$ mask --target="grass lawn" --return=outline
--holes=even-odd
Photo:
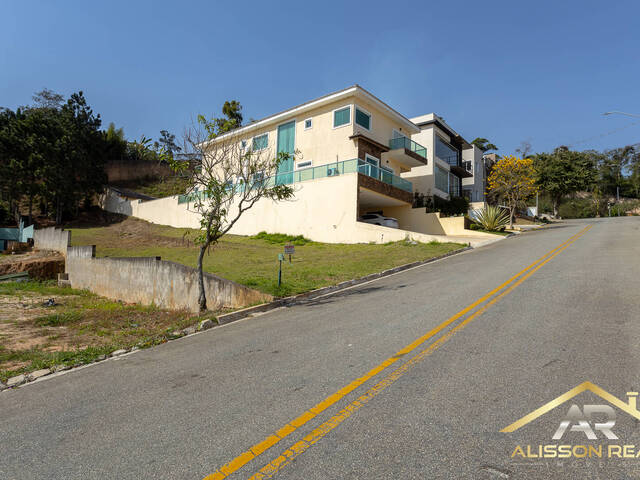
[[[483,229],[476,229],[472,230],[475,231],[493,234],[496,235],[506,236],[510,235],[510,232],[504,231],[494,231]]]
[[[22,282],[0,283],[0,381],[12,376],[58,365],[74,365],[88,363],[119,348],[144,347],[164,342],[172,332],[193,325],[203,319],[185,311],[171,311],[107,300],[89,292],[58,287],[53,281],[47,282]],[[56,306],[44,306],[47,299],[54,299]]]
[[[395,242],[382,245],[368,244],[327,244],[312,242],[299,238],[294,241],[296,251],[291,264],[283,262],[283,286],[277,287],[278,264],[277,257],[287,240],[287,236],[267,235],[262,238],[227,235],[204,259],[205,270],[223,277],[276,296],[284,296],[303,292],[355,278],[411,262],[432,258],[465,247],[461,244],[447,243],[411,244],[407,242]],[[98,256],[160,256],[164,259],[196,267],[198,248],[192,242],[194,230],[180,229],[157,225],[133,218],[104,227],[92,228],[72,228],[72,245],[96,244]]]

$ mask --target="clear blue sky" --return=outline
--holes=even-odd
[[[30,103],[32,93],[45,87],[67,95],[82,89],[92,107],[103,116],[104,127],[113,120],[131,140],[143,134],[156,139],[162,128],[179,135],[196,113],[218,114],[225,99],[238,99],[244,107],[245,118],[260,118],[357,82],[408,117],[434,111],[469,140],[482,135],[498,145],[502,154],[512,153],[523,139],[531,142],[536,152],[590,138],[574,147],[604,149],[640,141],[640,118],[602,117],[604,110],[620,110],[640,114],[640,3],[636,1],[434,1],[396,2],[160,1],[5,1],[2,5],[0,37],[0,105],[12,108]],[[597,136],[619,129],[616,134]]]

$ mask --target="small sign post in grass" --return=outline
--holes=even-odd
[[[282,282],[282,263],[284,259],[285,258],[283,253],[279,253],[278,256],[279,265],[278,280],[278,287],[280,287]]]

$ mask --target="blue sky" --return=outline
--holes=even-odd
[[[179,135],[196,114],[217,115],[225,99],[237,99],[243,104],[245,118],[260,118],[357,82],[408,117],[435,111],[468,140],[483,135],[498,145],[502,154],[511,153],[524,140],[531,142],[535,151],[545,151],[564,143],[580,149],[602,149],[640,142],[640,118],[600,115],[608,109],[640,114],[640,1],[513,1],[319,2],[115,1],[12,1],[3,2],[0,35],[0,105],[12,108],[30,103],[32,93],[45,87],[67,95],[82,89],[91,106],[102,115],[105,127],[111,121],[124,128],[127,138],[156,137],[163,128]]]

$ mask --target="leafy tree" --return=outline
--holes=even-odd
[[[611,195],[616,195],[619,187],[622,190],[627,182],[626,175],[633,163],[637,153],[634,146],[624,146],[626,147],[617,148],[605,151],[600,166],[602,188],[604,193]]]
[[[242,107],[240,103],[235,100],[230,101],[226,101],[223,106],[222,110],[223,116],[215,119],[215,131],[218,134],[227,132],[239,127],[242,126],[243,118],[241,111]]]
[[[596,182],[597,172],[593,157],[585,153],[570,150],[566,147],[562,146],[555,149],[551,154],[545,153],[539,154],[534,157],[534,161],[536,176],[536,183],[542,190],[550,195],[552,202],[554,215],[558,215],[558,206],[563,197],[574,192],[592,190],[592,185]]]
[[[45,88],[39,92],[36,92],[32,97],[36,108],[43,108],[60,109],[64,103],[64,96],[53,91]]]
[[[174,154],[179,152],[183,149],[175,143],[175,135],[171,134],[166,130],[160,130],[160,137],[156,143],[155,147],[165,152],[173,159]]]
[[[123,128],[116,128],[115,124],[111,122],[108,127],[108,129],[104,132],[105,150],[105,154],[106,160],[123,160],[127,158],[128,144],[126,140]]]
[[[493,151],[497,151],[498,147],[487,139],[482,137],[478,137],[472,141],[471,144],[476,146],[477,147],[483,152]]]
[[[204,288],[203,259],[205,252],[233,227],[243,214],[262,199],[277,201],[285,200],[293,196],[293,187],[276,183],[273,179],[277,171],[278,165],[289,158],[290,154],[282,153],[275,155],[269,148],[256,151],[242,147],[242,139],[233,131],[240,125],[238,114],[241,105],[236,102],[226,102],[223,111],[224,117],[208,119],[201,115],[197,116],[198,122],[185,133],[186,157],[192,160],[188,162],[171,159],[166,151],[162,151],[176,172],[186,175],[188,179],[187,197],[190,201],[189,208],[200,216],[200,231],[195,241],[200,247],[198,259],[199,287],[199,307],[202,311],[207,308],[206,294]]]
[[[510,212],[509,227],[512,228],[516,208],[523,203],[537,192],[537,186],[535,182],[535,174],[533,160],[529,158],[522,159],[512,155],[503,157],[495,163],[488,179],[488,187],[489,191],[494,192],[508,204]]]

